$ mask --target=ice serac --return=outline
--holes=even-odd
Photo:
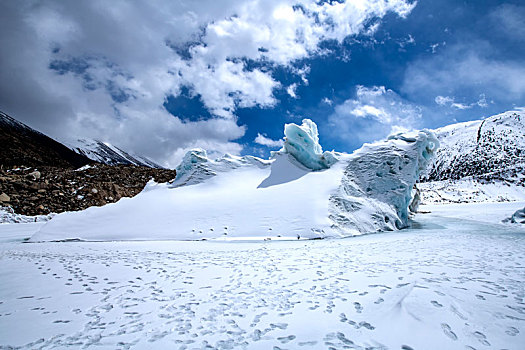
[[[413,195],[412,190],[420,174],[425,168],[439,146],[439,142],[430,131],[422,131],[408,134],[401,134],[390,136],[388,140],[372,144],[366,144],[347,158],[340,188],[330,197],[332,228],[346,235],[359,233],[400,229],[408,226],[408,214]]]
[[[206,178],[206,173],[202,174],[198,174],[199,164],[209,162],[207,155],[205,150],[198,148],[189,151],[185,154],[180,164],[176,168],[176,177],[175,181],[179,184],[181,183],[188,184],[200,182]],[[206,169],[206,166],[201,169]],[[209,174],[207,175],[213,176]]]
[[[244,166],[255,166],[261,168],[268,167],[272,162],[251,156],[240,157],[226,154],[222,157],[215,160],[209,159],[205,150],[197,148],[191,150],[186,153],[181,162],[176,169],[176,178],[171,187],[178,187],[202,183],[208,179],[215,176],[219,173],[225,173]]]
[[[353,154],[322,152],[318,139],[317,128],[313,122],[305,120],[302,125],[287,125],[285,147],[267,160],[249,156],[239,157],[230,155],[214,160],[208,158],[203,150],[190,150],[179,167],[176,180],[170,184],[149,183],[139,195],[102,207],[93,207],[81,212],[59,214],[44,226],[30,240],[38,241],[78,239],[85,240],[172,240],[231,239],[307,239],[330,237],[342,237],[386,230],[395,230],[408,226],[408,208],[414,183],[437,147],[437,141],[430,132],[396,135],[385,141],[365,145]]]
[[[317,125],[311,119],[303,119],[302,125],[290,124],[285,124],[285,140],[284,145],[280,152],[290,154],[303,165],[309,169],[314,170],[318,170],[327,169],[337,161],[336,157],[334,156],[333,152],[323,152],[319,140]]]

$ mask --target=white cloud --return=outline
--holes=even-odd
[[[415,5],[401,0],[350,1],[317,3],[304,0],[268,1],[246,0],[157,1],[111,2],[96,0],[83,2],[54,0],[44,2],[22,1],[0,3],[0,43],[2,50],[0,68],[0,108],[34,127],[59,139],[75,136],[100,138],[173,167],[183,149],[206,143],[210,148],[238,153],[241,148],[233,142],[244,134],[245,127],[237,125],[235,110],[240,107],[270,107],[278,103],[272,93],[282,85],[272,77],[271,66],[286,65],[319,53],[319,42],[330,39],[341,41],[347,36],[366,31],[371,19],[392,12],[405,17]],[[166,112],[162,105],[168,95],[179,95],[182,87],[188,87],[193,95],[199,98],[214,118],[205,121],[187,122]],[[291,69],[307,84],[308,66]],[[252,68],[247,61],[264,63],[271,68]]]
[[[283,140],[273,140],[259,133],[255,139],[254,142],[258,144],[272,148],[275,148],[282,147],[284,143]]]
[[[287,93],[293,98],[298,98],[298,96],[296,94],[297,85],[298,84],[294,83],[287,87]]]
[[[481,94],[479,100],[475,103],[480,107],[485,108],[489,106],[487,101],[486,98],[485,94]]]
[[[448,104],[450,104],[454,102],[454,99],[448,96],[444,97],[445,96],[438,96],[435,98],[435,102],[439,105],[441,106],[445,106]]]
[[[525,67],[521,62],[491,58],[486,55],[494,50],[487,42],[471,42],[456,45],[438,54],[411,63],[406,71],[402,91],[412,97],[423,98],[427,96],[444,96],[444,94],[472,98],[485,94],[502,102],[510,102],[525,97]]]
[[[309,67],[311,66],[305,65],[301,67],[298,67],[292,66],[291,69],[292,72],[300,77],[303,83],[303,84],[307,86],[309,83],[307,76],[310,72],[311,68]]]
[[[333,101],[327,97],[326,97],[322,99],[322,102],[326,104],[331,106],[333,103]]]
[[[419,127],[422,116],[422,111],[420,107],[405,100],[392,90],[387,89],[383,86],[374,86],[370,87],[360,86],[356,86],[356,98],[347,100],[342,104],[335,106],[335,113],[329,117],[330,128],[333,132],[333,136],[348,140],[355,146],[363,142],[368,142],[384,138],[390,134],[405,131],[416,129]]]
[[[348,113],[356,117],[365,118],[370,118],[374,119],[380,123],[385,125],[413,127],[416,122],[421,118],[421,109],[418,107],[406,102],[396,94],[393,90],[387,89],[383,86],[375,86],[371,87],[357,86],[356,91],[356,99],[347,100],[343,104],[335,108],[337,113],[341,114]]]
[[[416,41],[414,37],[410,34],[409,33],[408,37],[403,39],[398,42],[399,45],[401,50],[403,50],[408,46],[413,45],[411,46],[416,45]]]
[[[462,110],[469,109],[476,106],[484,108],[488,107],[488,104],[486,100],[485,94],[481,94],[478,101],[468,104],[457,102],[454,97],[444,96],[439,95],[435,99],[436,103],[441,106],[448,106],[457,109]]]

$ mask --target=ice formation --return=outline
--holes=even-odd
[[[518,210],[512,215],[511,220],[512,223],[516,223],[525,224],[525,208],[523,208]]]
[[[290,124],[285,124],[285,140],[283,148],[278,152],[291,154],[292,156],[304,166],[312,170],[318,170],[327,169],[337,161],[337,160],[333,152],[323,152],[319,141],[317,125],[309,119],[303,119],[302,125]]]
[[[341,185],[337,192],[331,196],[331,211],[332,229],[336,229],[344,235],[349,233],[356,234],[367,232],[401,229],[408,226],[408,213],[412,198],[413,187],[420,174],[426,167],[439,144],[437,140],[431,132],[423,131],[415,133],[391,136],[387,141],[370,144],[366,144],[347,158],[344,173],[341,179]]]
[[[206,151],[202,149],[197,148],[191,150],[186,153],[176,170],[176,178],[171,187],[177,187],[202,183],[203,181],[220,173],[231,171],[240,167],[251,166],[262,168],[270,166],[271,161],[265,160],[251,156],[240,157],[227,154],[220,158],[214,160],[208,158]]]
[[[175,181],[181,182],[185,180],[187,181],[191,181],[191,177],[196,167],[198,167],[198,164],[203,163],[209,162],[206,151],[202,149],[198,148],[189,151],[185,154],[180,164],[176,168],[176,177]]]
[[[140,194],[103,207],[93,207],[81,212],[59,214],[32,237],[32,241],[79,239],[84,240],[165,240],[169,239],[188,240],[213,239],[306,239],[347,236],[386,230],[395,230],[408,226],[408,208],[414,183],[439,144],[432,133],[426,131],[394,136],[387,140],[364,146],[352,154],[323,152],[318,140],[317,128],[313,122],[304,119],[302,126],[288,124],[285,129],[286,139],[284,147],[268,161],[249,156],[239,157],[228,155],[211,161],[203,150],[192,150],[186,155],[178,169],[177,179],[171,184],[157,184],[151,181]]]

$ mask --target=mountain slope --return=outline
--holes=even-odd
[[[177,173],[173,170],[152,168],[157,164],[142,162],[143,166],[135,166],[128,158],[125,164],[110,165],[97,163],[82,154],[78,154],[62,144],[35,130],[0,111],[0,206],[10,207],[4,211],[27,215],[39,215],[67,211],[82,210],[95,205],[102,205],[117,201],[123,197],[133,196],[141,192],[147,182],[153,178],[159,182],[171,181]],[[11,220],[5,215],[0,215],[0,222],[6,219]],[[123,160],[127,154],[117,149]],[[139,162],[135,156],[135,162]]]
[[[110,165],[130,165],[143,166],[153,168],[163,168],[159,165],[145,157],[138,156],[134,156],[113,145],[96,140],[90,139],[80,139],[67,143],[67,146],[77,153],[81,155],[85,156],[94,161]]]
[[[440,143],[440,146],[433,161],[421,179],[420,188],[423,190],[423,202],[464,202],[525,200],[525,111],[517,110],[498,114],[482,120],[454,124],[433,130]]]
[[[498,180],[525,185],[524,171],[525,167],[525,113],[521,111],[509,111],[483,120],[454,124],[434,130],[436,136],[440,142],[440,146],[436,154],[435,160],[430,166],[426,175],[423,179],[427,181],[444,180],[457,180],[467,177],[471,177],[481,180],[489,181]]]
[[[62,144],[18,121],[4,113],[0,112],[0,163],[4,166],[40,166],[44,165],[51,166],[57,166],[69,168],[77,168],[92,162],[89,158],[74,152]]]

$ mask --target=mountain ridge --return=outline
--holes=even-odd
[[[110,165],[118,165],[116,164],[142,166],[154,168],[165,168],[144,156],[133,155],[112,144],[95,139],[80,138],[66,143],[64,144],[75,152],[88,158],[94,161]]]

